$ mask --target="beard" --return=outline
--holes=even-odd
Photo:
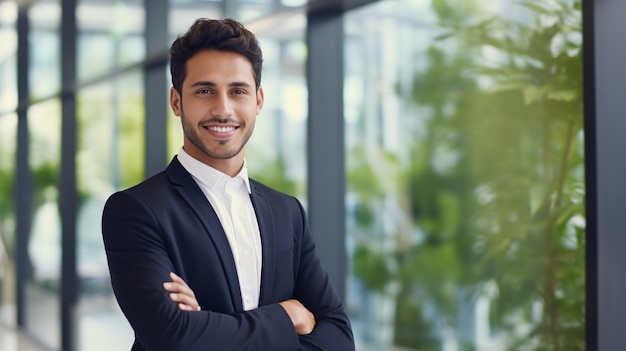
[[[181,122],[185,138],[195,146],[199,150],[209,158],[218,159],[229,159],[235,157],[241,152],[253,133],[253,124],[244,136],[243,140],[238,144],[232,140],[210,140],[211,143],[218,144],[214,147],[210,147],[208,143],[204,143],[199,131],[201,127],[193,125],[186,120],[184,112],[181,105]]]

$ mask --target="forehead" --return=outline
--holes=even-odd
[[[254,74],[251,62],[244,56],[235,52],[212,50],[203,50],[192,56],[186,63],[186,74],[184,85],[192,84],[200,80],[207,80],[215,83],[236,81],[247,82],[253,85],[254,81]]]

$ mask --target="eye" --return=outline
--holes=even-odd
[[[209,94],[210,92],[210,90],[208,89],[199,89],[198,91],[197,89],[197,94],[203,95],[204,94]]]
[[[246,94],[246,91],[242,89],[234,89],[232,93],[236,95],[242,94]]]

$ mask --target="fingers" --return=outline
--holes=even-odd
[[[291,320],[298,335],[306,335],[312,332],[316,324],[315,318],[313,314],[301,303],[298,300],[292,299],[278,303],[285,309]]]
[[[195,298],[194,292],[191,290],[184,280],[173,273],[170,273],[171,282],[165,282],[163,285],[164,289],[169,292],[185,294]]]
[[[188,288],[188,286],[185,281],[173,272],[170,272],[170,280],[171,278],[172,282],[179,283]]]
[[[174,302],[178,303],[178,308],[183,311],[200,311],[201,309],[193,291],[186,283],[182,278],[173,273],[170,273],[170,277],[171,281],[163,283],[163,287],[166,291],[170,293],[169,298]]]
[[[178,304],[179,309],[185,311],[199,311],[199,305],[195,298],[183,294],[177,293],[170,293],[170,299]]]

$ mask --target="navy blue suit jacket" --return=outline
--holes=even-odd
[[[166,170],[136,186],[114,194],[108,199],[103,213],[102,230],[114,293],[123,312],[134,330],[136,338],[132,350],[166,350],[170,351],[217,350],[336,350],[343,351],[354,350],[352,331],[342,304],[315,254],[314,243],[308,229],[304,210],[296,198],[278,192],[251,180],[251,198],[259,223],[263,253],[259,308],[244,312],[234,260],[226,235],[213,208],[191,176],[175,157]],[[163,282],[169,281],[169,272],[174,272],[183,278],[194,292],[203,312],[181,312],[162,287]],[[278,303],[291,298],[297,299],[316,316],[316,327],[310,335],[298,336],[288,315]]]

